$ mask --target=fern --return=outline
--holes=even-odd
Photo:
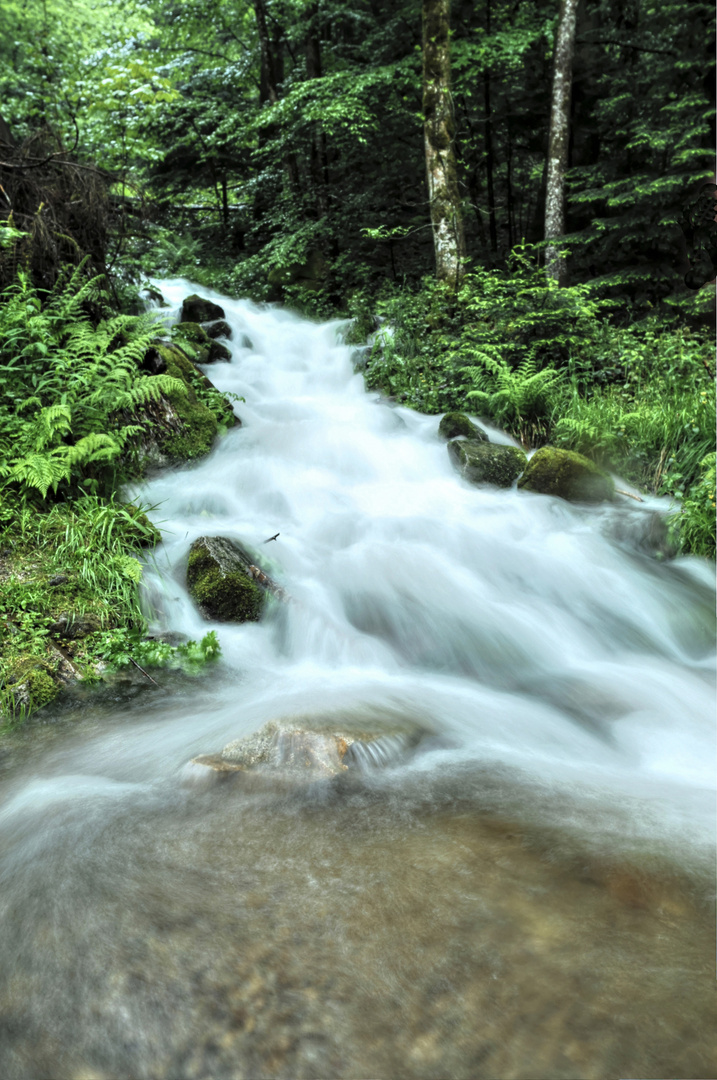
[[[156,325],[149,319],[116,315],[94,326],[85,312],[86,300],[101,301],[98,279],[84,280],[82,266],[61,280],[42,306],[38,295],[22,273],[0,299],[0,447],[4,460],[0,472],[0,481],[24,493],[37,492],[43,497],[64,487],[72,489],[90,478],[94,484],[106,476],[111,481],[118,460],[129,439],[138,433],[138,425],[121,421],[163,394],[187,394],[184,383],[165,374],[151,377],[141,372],[141,362],[156,334]]]
[[[525,445],[544,439],[550,421],[562,398],[563,373],[550,368],[538,370],[536,358],[529,357],[516,368],[511,368],[505,361],[496,359],[485,351],[475,353],[475,358],[481,362],[459,369],[470,380],[466,398],[495,423],[506,427],[519,437]]]

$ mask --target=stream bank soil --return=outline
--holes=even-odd
[[[327,783],[287,794],[232,781],[120,800],[110,812],[100,799],[68,805],[32,848],[3,840],[0,1074],[8,1080],[53,1076],[54,1080],[326,1078],[551,1078],[714,1077],[717,1072],[713,913],[706,879],[670,871],[668,865],[605,856],[510,820],[449,785],[405,786],[384,780],[346,791]]]

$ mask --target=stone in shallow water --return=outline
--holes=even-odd
[[[488,442],[487,435],[462,412],[449,412],[444,415],[439,424],[438,435],[446,439],[452,439],[460,436],[479,441]]]
[[[526,466],[527,457],[523,451],[517,447],[470,440],[467,441],[456,439],[448,443],[448,453],[463,478],[475,484],[489,484],[500,487],[509,488]]]
[[[255,733],[231,742],[218,754],[197,756],[192,763],[206,766],[219,773],[243,772],[247,773],[260,772],[302,780],[329,778],[350,772],[393,764],[409,754],[430,732],[428,727],[413,718],[389,716],[384,714],[360,720],[354,717],[331,716],[323,717],[299,716],[268,722]]]
[[[537,493],[557,496],[568,501],[595,503],[614,499],[614,484],[610,476],[592,461],[573,451],[544,446],[532,456],[518,484],[518,488]]]
[[[242,622],[259,620],[267,593],[281,600],[288,600],[288,594],[255,564],[259,557],[236,542],[223,537],[200,537],[190,547],[187,570],[187,583],[190,594],[206,618],[217,621]]]
[[[217,321],[225,318],[225,311],[221,306],[196,294],[192,294],[183,300],[180,322],[193,322],[200,323]]]

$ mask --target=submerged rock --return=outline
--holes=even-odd
[[[225,320],[221,319],[207,324],[204,328],[209,338],[214,339],[224,337],[228,339],[232,339],[232,329]]]
[[[255,557],[235,542],[223,537],[200,537],[191,545],[187,569],[187,584],[191,595],[206,618],[214,621],[233,622],[257,621],[261,616],[267,593],[283,600],[288,599],[286,592],[257,566]]]
[[[379,767],[393,763],[413,750],[429,732],[427,727],[412,719],[385,714],[379,714],[361,719],[355,716],[296,716],[268,722],[255,733],[229,743],[220,754],[202,755],[193,759],[193,764],[203,765],[219,773],[257,773],[301,781],[324,779],[371,767]]]
[[[467,415],[461,412],[448,412],[440,421],[438,432],[441,437],[448,440],[453,439],[459,436],[464,436],[469,439],[487,442],[487,436],[480,428],[471,421]]]
[[[552,495],[571,501],[595,503],[612,500],[614,496],[614,483],[609,475],[592,461],[576,452],[545,446],[533,454],[517,487],[533,492]]]
[[[232,358],[232,352],[224,345],[216,340],[211,339],[206,363],[213,363],[219,361],[229,362]]]
[[[183,301],[181,316],[181,323],[191,322],[198,323],[211,322],[225,318],[225,311],[221,306],[196,294],[192,294]]]
[[[526,468],[527,455],[517,447],[470,440],[462,440],[454,439],[448,443],[449,455],[464,479],[476,484],[490,484],[508,489]]]

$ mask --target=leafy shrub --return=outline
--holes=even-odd
[[[151,638],[143,638],[140,632],[125,628],[121,628],[109,632],[105,636],[100,655],[114,670],[129,667],[133,662],[144,668],[158,668],[179,669],[188,674],[196,674],[208,664],[218,660],[221,654],[221,647],[215,631],[210,631],[198,642],[191,640],[177,646],[173,646],[166,642]]]
[[[713,452],[704,457],[700,464],[700,477],[690,490],[682,505],[681,513],[678,519],[680,528],[680,536],[683,549],[697,555],[715,558],[716,469],[715,464],[715,453]]]
[[[149,320],[117,315],[94,324],[87,311],[100,305],[99,278],[83,282],[80,268],[47,296],[45,305],[24,274],[0,298],[0,488],[11,486],[26,496],[77,492],[79,486],[95,490],[115,484],[117,461],[139,428],[122,422],[121,415],[158,398],[162,392],[185,392],[183,384],[165,375],[150,377],[141,373],[139,366],[157,330]]]

